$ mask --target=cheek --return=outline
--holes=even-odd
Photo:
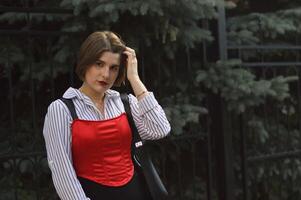
[[[84,80],[85,81],[87,81],[85,82],[89,81],[90,77],[90,73],[88,71],[85,73]]]
[[[85,77],[84,82],[91,84],[94,82],[95,78],[94,79],[92,75],[91,77],[91,75],[87,73]]]
[[[91,68],[87,70],[85,74],[85,80],[91,80],[95,78],[96,73],[94,69],[95,68]]]

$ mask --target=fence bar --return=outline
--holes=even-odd
[[[212,159],[212,139],[213,141],[212,137],[213,137],[211,133],[210,126],[210,122],[208,115],[206,119],[207,131],[207,161],[206,165],[207,169],[207,198],[208,200],[212,200],[212,188],[213,188],[212,184],[213,180],[212,171],[213,166]],[[208,108],[208,104],[207,102],[207,106]]]
[[[35,7],[16,7],[0,6],[0,12],[10,12],[27,13],[33,13],[50,14],[73,14],[73,10],[72,9],[54,8],[48,8],[39,7],[41,8]]]
[[[225,130],[227,123],[227,114],[224,109],[225,107],[224,103],[222,99],[219,95],[213,95],[213,100],[215,101],[214,108],[210,107],[212,112],[209,112],[214,115],[212,118],[213,124],[212,129],[214,136],[214,140],[216,147],[217,177],[218,175],[218,198],[222,200],[234,200],[234,177],[232,155],[232,136],[231,131]],[[220,60],[224,61],[227,60],[227,45],[226,22],[225,5],[222,0],[217,5],[218,11],[218,26],[219,56]]]
[[[246,148],[247,150],[246,143],[246,138],[244,130],[244,117],[242,114],[239,116],[239,120],[240,138],[241,138],[240,142],[240,146],[241,164],[242,181],[243,187],[243,198],[244,200],[248,200],[247,180],[248,176],[247,173],[247,169],[246,152]]]
[[[235,49],[234,50],[238,49],[243,50],[256,50],[260,49],[273,50],[273,49],[278,50],[282,49],[287,50],[301,50],[301,46],[299,45],[232,45],[227,47],[227,48],[231,50]]]
[[[297,150],[295,151],[288,151],[279,153],[275,153],[271,154],[258,156],[250,157],[247,159],[247,162],[251,162],[264,161],[283,158],[295,157],[299,157],[301,154],[301,150]]]
[[[301,62],[245,62],[241,64],[242,66],[247,67],[279,67],[296,66],[301,66]]]
[[[218,30],[219,48],[219,55],[221,60],[226,60],[228,56],[227,55],[227,41],[226,22],[225,7],[224,3],[218,3]]]
[[[19,35],[23,36],[25,35],[42,36],[52,36],[69,35],[75,35],[73,36],[88,34],[85,32],[76,32],[58,31],[50,31],[32,30],[15,30],[5,29],[1,29],[0,31],[0,35],[9,35],[7,36],[14,35]]]

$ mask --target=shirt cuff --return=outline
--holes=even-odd
[[[139,111],[140,109],[140,114],[143,115],[151,110],[152,110],[156,107],[160,105],[158,103],[154,96],[153,92],[149,92],[148,95],[147,95],[138,101],[139,109],[140,107]]]

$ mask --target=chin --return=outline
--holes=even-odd
[[[93,87],[93,91],[96,93],[104,93],[107,89],[97,87]]]

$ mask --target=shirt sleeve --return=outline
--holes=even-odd
[[[46,145],[47,155],[48,164],[52,174],[52,179],[55,187],[60,199],[65,200],[91,200],[87,198],[76,176],[76,174],[72,164],[71,150],[70,145],[71,147],[71,131],[70,127],[72,119],[66,106],[59,100],[52,102],[48,108],[44,123],[43,133]]]
[[[129,100],[134,121],[140,135],[143,140],[154,140],[162,138],[168,135],[171,129],[170,124],[167,119],[164,111],[155,98],[153,93],[149,91],[149,94],[142,99],[138,101],[136,97],[130,94],[129,96]]]

